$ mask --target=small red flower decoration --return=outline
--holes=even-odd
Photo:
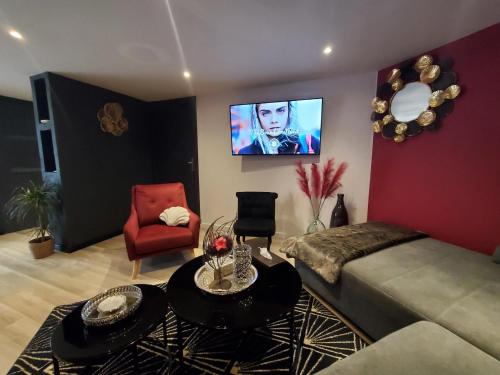
[[[223,251],[227,249],[227,242],[226,238],[221,236],[222,237],[218,237],[215,241],[214,244],[216,251]]]

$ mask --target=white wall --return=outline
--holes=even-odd
[[[319,161],[323,163],[330,157],[335,157],[337,161],[345,161],[349,164],[340,192],[345,193],[345,199],[351,223],[366,221],[367,212],[372,143],[372,133],[370,123],[370,103],[376,89],[377,72],[370,72],[355,75],[293,83],[226,92],[197,97],[197,109],[200,191],[202,223],[206,225],[219,216],[229,219],[235,216],[237,208],[237,200],[235,195],[236,191],[272,191],[278,193],[276,216],[278,234],[286,236],[303,233],[311,221],[312,215],[307,199],[297,186],[294,162],[300,159],[305,163],[307,171],[310,163]],[[323,124],[320,157],[308,156],[232,156],[230,143],[229,104],[302,98],[324,97]],[[320,217],[328,228],[331,213],[336,201],[336,197],[325,204]]]

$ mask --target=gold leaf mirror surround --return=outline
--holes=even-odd
[[[372,128],[375,133],[380,133],[384,138],[391,139],[397,143],[403,142],[406,138],[420,134],[424,130],[436,130],[439,126],[439,118],[445,117],[453,108],[453,100],[460,94],[460,88],[456,83],[456,75],[451,70],[451,60],[445,59],[436,63],[431,55],[423,55],[414,62],[408,61],[402,63],[400,67],[392,70],[388,74],[386,82],[377,88],[377,96],[372,101]]]

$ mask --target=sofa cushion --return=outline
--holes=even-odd
[[[497,265],[492,262],[488,256],[429,238],[395,246],[353,261],[344,266],[342,277],[348,274],[350,278],[354,278],[377,294],[393,301],[406,310],[420,318],[438,323],[496,358],[500,359],[500,328],[498,324],[500,313],[500,273]]]
[[[234,233],[237,235],[264,237],[274,235],[275,231],[275,221],[271,219],[251,218],[241,218],[236,221],[234,225]]]
[[[152,224],[154,225],[145,226],[139,229],[139,232],[135,244],[137,254],[145,254],[163,251],[164,250],[193,245],[193,234],[188,228],[180,226],[174,227],[170,227],[163,224]]]
[[[152,224],[161,223],[159,216],[165,209],[176,206],[187,207],[183,185],[180,183],[173,183],[169,184],[143,185],[135,185],[135,192],[134,201],[140,227]]]
[[[407,375],[437,374],[444,375],[487,375],[500,373],[500,362],[437,324],[429,322],[421,321],[404,328],[389,335],[377,342],[335,363],[329,367],[319,372],[318,375],[327,375],[331,374],[340,375],[398,375],[402,374]]]

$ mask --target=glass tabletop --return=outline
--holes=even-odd
[[[121,351],[143,339],[157,327],[163,320],[167,312],[168,308],[165,292],[160,287],[149,285],[137,285],[141,289],[143,296],[142,303],[133,315],[119,322],[107,327],[88,327],[82,322],[81,311],[85,303],[78,306],[59,323],[52,336],[52,345],[53,355],[61,360],[77,364],[90,364],[102,358]]]
[[[215,296],[202,291],[195,285],[194,274],[203,264],[202,257],[197,257],[180,267],[171,277],[167,286],[167,300],[174,313],[182,319],[194,324],[215,329],[245,330],[262,326],[283,316],[292,310],[298,301],[302,287],[302,282],[300,276],[293,266],[285,262],[270,268],[255,261],[252,262],[258,271],[258,279],[250,288],[238,294],[226,296]]]

